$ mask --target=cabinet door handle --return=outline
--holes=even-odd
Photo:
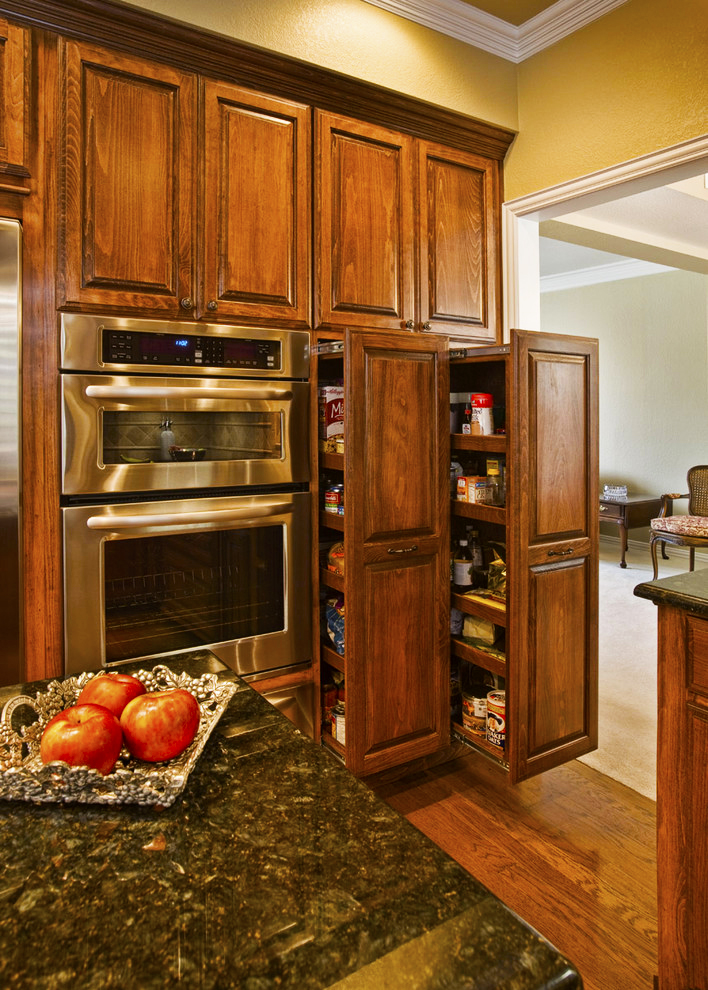
[[[413,545],[405,548],[388,548],[386,553],[393,554],[400,554],[413,552],[418,549],[417,545]]]
[[[180,305],[183,309],[187,310],[189,309],[193,309],[194,305],[193,301],[191,297],[183,297],[180,301]]]
[[[550,557],[555,556],[559,556],[568,555],[573,553],[573,548],[569,548],[559,551],[553,550],[549,550],[547,555]]]
[[[412,330],[415,328],[415,324],[413,320],[407,320],[405,324],[405,328],[408,330]]]
[[[431,329],[431,323],[427,321],[423,323],[422,328],[425,331],[430,331]]]
[[[218,305],[216,300],[209,300],[207,303],[207,309],[211,311],[215,311],[217,309],[217,305]]]

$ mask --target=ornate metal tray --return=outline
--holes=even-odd
[[[33,698],[21,695],[8,700],[0,715],[0,799],[36,802],[117,804],[128,803],[165,807],[171,805],[182,791],[210,735],[237,688],[232,682],[219,682],[216,674],[205,674],[195,679],[184,673],[178,674],[159,664],[153,670],[132,672],[150,691],[183,688],[194,695],[200,706],[200,725],[195,739],[181,755],[165,763],[149,763],[135,759],[124,747],[114,771],[106,776],[86,767],[72,767],[62,762],[42,764],[40,756],[40,740],[44,727],[55,714],[74,703],[85,684],[97,674],[86,673],[49,683],[46,690]]]

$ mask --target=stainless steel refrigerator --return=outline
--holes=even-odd
[[[21,333],[22,329],[21,290],[21,227],[18,221],[1,219],[0,224],[0,685],[14,684],[21,680],[22,660],[22,625],[21,508],[22,502],[21,479]]]

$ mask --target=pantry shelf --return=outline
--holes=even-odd
[[[479,666],[493,674],[506,678],[507,674],[506,661],[494,655],[474,647],[457,637],[453,637],[451,641],[451,649],[453,654],[459,658]]]
[[[451,599],[451,606],[466,614],[477,616],[486,619],[499,626],[506,627],[506,608],[502,603],[492,604],[482,598],[478,598],[452,592]]]
[[[345,587],[344,584],[344,576],[325,568],[320,568],[320,584],[344,594]]]
[[[502,434],[482,435],[456,434],[451,434],[450,441],[450,445],[453,450],[458,450],[505,453],[507,449],[507,440],[506,435]]]
[[[346,673],[345,668],[345,657],[339,654],[330,647],[325,644],[321,644],[321,659],[330,666],[344,674]]]
[[[451,511],[453,515],[472,519],[504,525],[506,520],[506,515],[505,508],[493,506],[482,503],[471,503],[452,500],[451,505]]]
[[[342,532],[344,531],[344,516],[338,513],[321,511],[320,514],[320,522],[322,526]]]

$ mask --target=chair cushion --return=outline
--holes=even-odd
[[[656,532],[664,532],[691,537],[708,537],[708,516],[695,516],[682,515],[651,519],[651,529]]]

